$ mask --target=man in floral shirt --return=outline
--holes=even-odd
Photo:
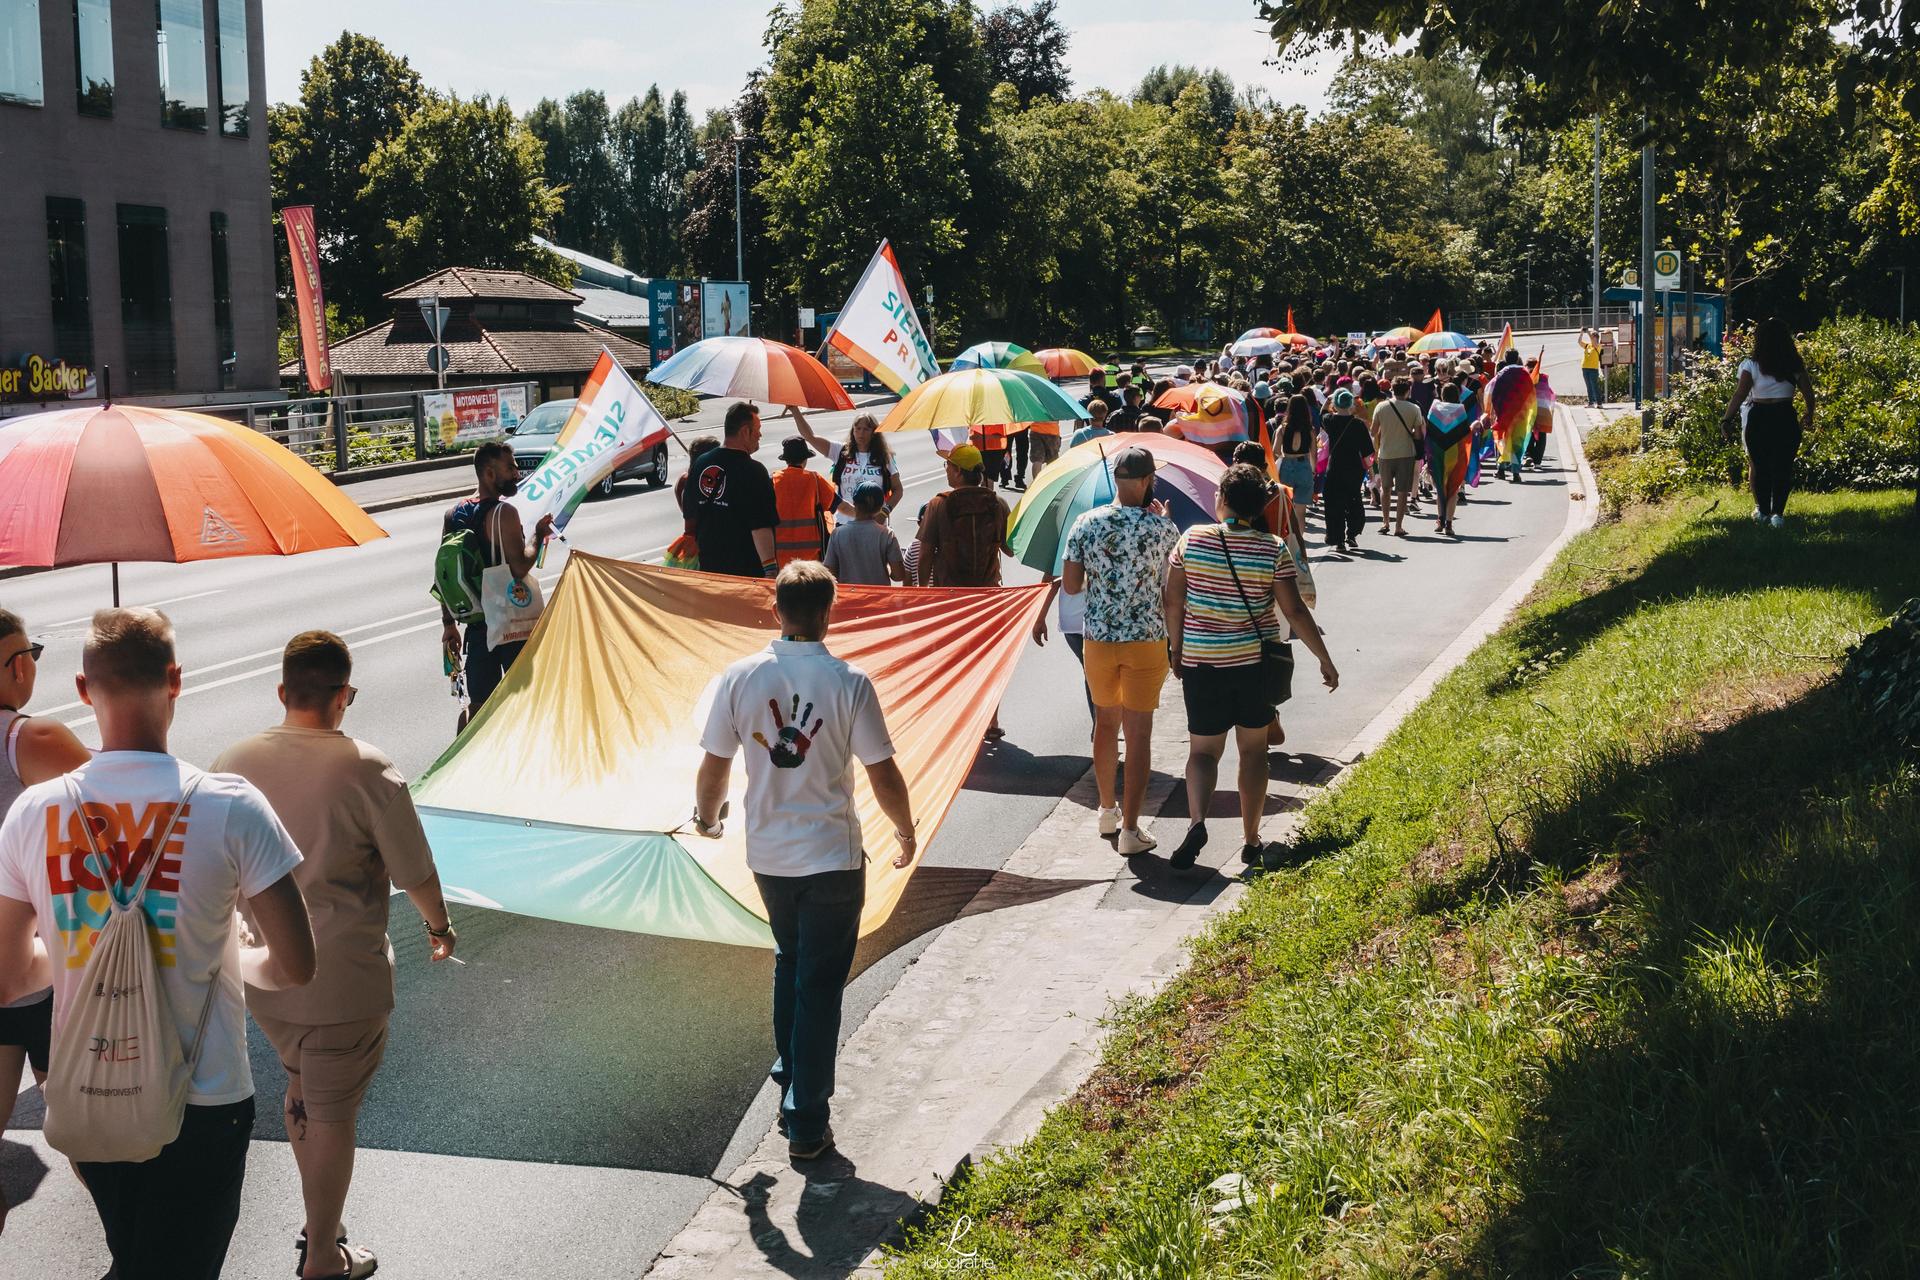
[[[1095,707],[1093,758],[1100,805],[1100,834],[1118,836],[1117,849],[1124,857],[1146,852],[1157,842],[1138,828],[1149,774],[1152,719],[1169,666],[1163,588],[1178,530],[1152,497],[1156,462],[1148,450],[1131,446],[1114,455],[1115,502],[1080,515],[1068,534],[1061,585],[1068,595],[1084,595],[1084,660],[1087,684]],[[1114,804],[1114,774],[1122,731],[1127,747],[1121,802]]]

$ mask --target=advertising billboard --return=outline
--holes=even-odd
[[[677,303],[676,282],[670,279],[655,278],[649,281],[649,305],[651,336],[651,362],[656,365],[663,363],[673,355],[675,348],[674,319]]]
[[[749,308],[749,287],[746,282],[706,281],[703,285],[703,337],[730,336],[748,336],[751,332]]]
[[[683,349],[702,339],[704,335],[703,295],[702,282],[681,280],[676,282],[677,296],[675,326],[675,350]]]
[[[495,389],[445,391],[425,394],[423,406],[430,435],[437,439],[443,449],[451,449],[459,444],[495,438],[516,428],[528,411],[526,386],[515,386]]]

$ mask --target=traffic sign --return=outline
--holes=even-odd
[[[808,330],[815,328],[815,309],[810,307],[800,307],[799,312],[799,324],[801,329]]]
[[[1627,268],[1622,272],[1621,283],[1622,288],[1637,289],[1640,282],[1640,278],[1638,270],[1634,268]]]
[[[431,370],[437,374],[445,372],[450,367],[450,350],[444,346],[436,345],[429,348],[427,355],[427,362]]]
[[[1678,251],[1671,249],[1662,249],[1655,253],[1653,260],[1655,278],[1654,287],[1658,292],[1679,289],[1682,265],[1681,256]]]
[[[418,299],[418,305],[432,340],[437,344],[442,340],[445,324],[450,314],[449,308],[441,305],[438,295]]]

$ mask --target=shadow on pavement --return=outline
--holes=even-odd
[[[36,1193],[49,1172],[48,1167],[37,1151],[22,1144],[0,1141],[0,1194],[5,1205],[16,1208],[28,1202]]]
[[[854,1163],[837,1151],[823,1160],[796,1167],[781,1177],[804,1178],[807,1184],[800,1196],[794,1224],[803,1251],[769,1215],[766,1206],[778,1179],[762,1169],[733,1190],[740,1198],[749,1229],[767,1264],[784,1275],[807,1280],[844,1277],[855,1271],[876,1246],[900,1240],[902,1220],[919,1211],[919,1202],[902,1192],[859,1178]]]
[[[1041,879],[982,868],[930,866],[917,869],[893,915],[877,932],[861,940],[854,962],[854,977],[896,949],[924,934],[942,928],[951,922],[997,910],[1045,901],[1058,895],[1106,882],[1088,879]]]
[[[1036,756],[1009,738],[983,745],[963,785],[965,790],[1007,795],[1043,796],[1057,798],[1069,791],[1086,771],[1090,763],[1090,754],[1081,754]]]

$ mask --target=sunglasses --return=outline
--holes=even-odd
[[[29,643],[27,647],[17,651],[0,664],[9,666],[20,657],[25,656],[30,657],[37,663],[44,652],[45,646],[41,643]]]
[[[340,689],[344,689],[348,692],[347,702],[347,706],[351,707],[354,703],[357,693],[357,688],[349,684],[344,684],[339,686],[335,686],[336,690]]]

